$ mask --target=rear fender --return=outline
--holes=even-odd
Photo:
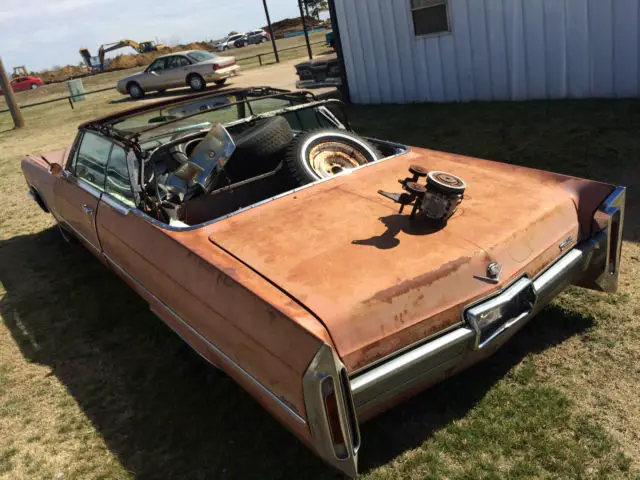
[[[590,254],[594,257],[587,263],[589,267],[579,283],[580,286],[590,289],[612,293],[617,291],[620,264],[626,200],[626,188],[619,186],[614,189],[598,207],[591,219],[591,237],[593,238],[601,232],[605,235],[606,241],[599,243],[599,247]]]

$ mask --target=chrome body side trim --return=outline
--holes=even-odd
[[[185,321],[170,308],[127,272],[110,257],[106,254],[103,254],[111,266],[141,289],[147,295],[155,300],[163,309],[168,314],[178,322],[185,327],[202,341],[214,352],[236,371],[255,385],[266,394],[279,406],[299,423],[305,425],[306,421],[295,411],[237,363]],[[189,343],[173,326],[167,323],[170,328],[187,343]]]
[[[87,182],[81,178],[77,178],[77,186],[79,187],[97,199],[100,199],[102,194],[102,191],[101,191]]]
[[[122,215],[127,215],[131,211],[131,207],[128,207],[115,198],[106,192],[102,197],[102,201],[109,206],[118,213]]]

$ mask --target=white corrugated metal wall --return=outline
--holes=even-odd
[[[640,27],[640,0],[449,0],[452,33],[428,38],[415,38],[409,0],[335,0],[351,97],[354,103],[391,103],[464,101],[477,100],[514,100],[554,98],[613,97],[637,97],[640,92]]]

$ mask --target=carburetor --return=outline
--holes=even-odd
[[[414,219],[417,214],[435,222],[446,222],[456,211],[463,199],[466,185],[462,179],[450,173],[439,171],[433,171],[429,172],[426,168],[419,165],[411,165],[409,169],[412,176],[398,181],[403,187],[404,193],[390,193],[381,190],[377,192],[401,205],[399,213],[403,212],[405,206],[409,205],[413,206],[410,218]],[[419,179],[426,177],[426,184],[420,184]]]

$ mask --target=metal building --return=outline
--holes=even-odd
[[[640,92],[640,0],[333,0],[334,21],[338,24],[344,64],[351,101],[355,103],[390,103],[509,100],[602,97],[637,97]]]

